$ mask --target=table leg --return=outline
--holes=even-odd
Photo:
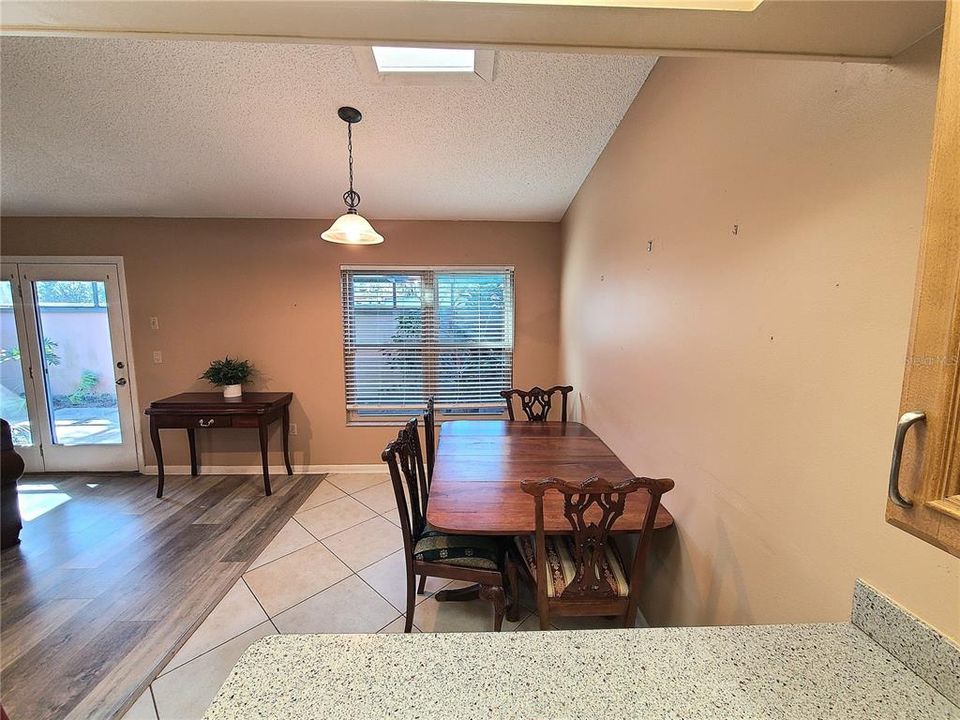
[[[188,428],[187,431],[190,455],[191,471],[191,475],[195,477],[198,475],[198,463],[196,449],[196,443],[195,428]]]
[[[292,476],[293,475],[292,468],[289,456],[289,432],[290,428],[289,405],[285,405],[283,408],[282,421],[282,446],[285,464],[288,474]]]
[[[265,494],[268,496],[272,494],[269,477],[268,454],[268,426],[262,416],[259,421],[259,437],[262,462],[263,478]]]
[[[508,555],[506,562],[506,571],[508,587],[510,593],[508,599],[508,605],[506,615],[506,619],[511,622],[518,622],[520,618],[518,575],[516,565],[512,561]]]
[[[159,430],[155,421],[151,416],[150,427],[150,433],[151,439],[155,452],[158,468],[158,481],[157,498],[162,498],[164,483],[164,469],[161,444]]]

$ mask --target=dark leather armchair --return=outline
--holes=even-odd
[[[4,549],[20,543],[19,535],[22,525],[18,502],[17,480],[22,476],[24,469],[24,462],[14,448],[10,425],[6,420],[0,419],[0,548]]]

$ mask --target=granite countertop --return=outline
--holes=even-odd
[[[960,709],[853,624],[821,624],[498,633],[391,635],[286,635],[261,638],[245,652],[220,691],[204,719],[265,718],[289,719],[458,718],[577,719],[581,718],[772,719],[875,719],[960,720]]]

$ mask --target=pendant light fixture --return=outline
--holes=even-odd
[[[361,121],[362,117],[360,111],[354,108],[345,106],[338,109],[338,115],[347,125],[349,169],[349,189],[343,196],[343,200],[347,207],[347,212],[336,219],[329,229],[321,234],[322,239],[330,242],[354,245],[370,245],[382,243],[385,238],[376,232],[367,220],[357,212],[357,208],[360,202],[360,194],[354,190],[353,185],[352,125]]]

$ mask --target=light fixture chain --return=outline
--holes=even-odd
[[[343,200],[348,209],[348,212],[355,213],[357,208],[360,203],[360,194],[354,190],[353,185],[354,174],[353,169],[352,140],[352,124],[348,122],[348,156],[349,178],[349,190],[343,196]]]
[[[349,168],[349,189],[352,195],[354,190],[353,187],[353,178],[354,180],[353,167],[352,142],[352,124],[347,122],[348,132],[348,154],[349,162],[348,160]]]

